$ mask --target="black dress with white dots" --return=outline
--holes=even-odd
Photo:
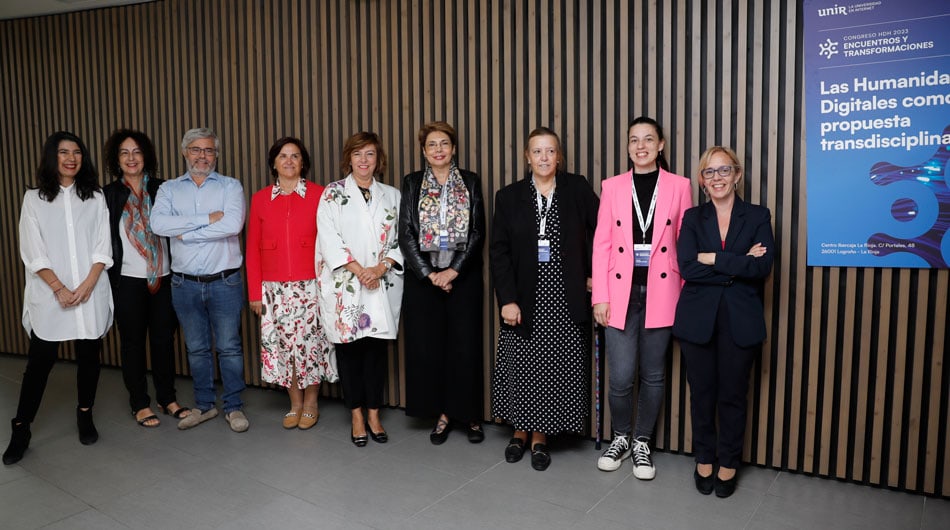
[[[590,359],[589,338],[585,336],[585,327],[574,322],[570,316],[565,294],[565,284],[562,264],[557,190],[555,191],[546,223],[546,235],[551,247],[550,261],[538,263],[538,278],[535,294],[535,310],[529,340],[518,334],[513,327],[502,325],[499,336],[497,358],[492,377],[492,414],[511,423],[516,430],[535,431],[547,434],[556,434],[560,432],[582,432],[590,409],[589,372]],[[541,217],[536,208],[536,225],[540,227]],[[583,249],[565,249],[569,251],[583,252]]]

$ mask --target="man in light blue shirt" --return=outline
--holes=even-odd
[[[223,386],[222,401],[225,418],[234,432],[245,432],[249,426],[239,394],[245,388],[243,350],[240,333],[240,322],[244,293],[240,269],[242,262],[239,238],[245,219],[245,198],[240,181],[215,172],[219,141],[212,129],[198,128],[185,132],[180,149],[189,170],[177,179],[167,181],[159,188],[150,218],[152,232],[170,238],[172,300],[183,332],[193,379],[196,408],[179,421],[179,429],[191,428],[217,415],[212,340],[217,353]]]

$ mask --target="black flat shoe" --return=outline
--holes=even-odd
[[[84,445],[89,445],[93,444],[98,440],[99,436],[92,419],[92,412],[91,408],[85,411],[84,411],[77,407],[77,424],[79,432],[79,440]]]
[[[509,442],[505,450],[505,458],[507,463],[515,463],[521,460],[524,454],[526,441],[518,438],[514,437]]]
[[[8,446],[2,456],[3,465],[11,465],[20,461],[28,447],[31,437],[31,432],[28,423],[23,423],[17,424],[16,420],[11,420],[12,430],[11,438]]]
[[[715,470],[708,476],[704,477],[699,474],[698,469],[694,469],[694,479],[697,491],[704,495],[708,495],[712,493],[714,489],[715,477]]]
[[[737,485],[737,481],[738,473],[728,480],[723,480],[716,476],[715,481],[715,487],[714,487],[716,496],[720,498],[726,498],[730,496],[735,492]]]
[[[543,443],[533,444],[531,451],[531,464],[534,469],[538,471],[543,471],[547,469],[551,462],[551,458],[547,449],[546,444]]]
[[[440,418],[432,432],[430,434],[430,442],[434,445],[441,445],[446,441],[451,429],[451,423]]]
[[[467,430],[467,436],[470,443],[480,443],[484,440],[485,436],[484,432],[480,423],[470,423]]]
[[[351,429],[351,439],[352,443],[358,447],[365,447],[368,442],[368,436],[365,434],[358,436],[354,435]]]

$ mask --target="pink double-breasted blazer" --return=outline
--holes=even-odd
[[[597,224],[593,242],[592,273],[592,304],[608,302],[611,306],[608,325],[623,330],[631,292],[634,264],[634,243],[633,236],[639,225],[634,215],[632,200],[632,170],[603,181]],[[672,326],[677,303],[683,283],[678,266],[676,244],[684,212],[692,206],[691,186],[689,179],[661,170],[657,182],[657,201],[653,220],[652,251],[650,256],[647,286],[646,329]]]

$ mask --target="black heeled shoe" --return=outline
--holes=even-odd
[[[702,495],[708,495],[712,493],[714,489],[715,479],[715,468],[709,476],[704,477],[699,474],[698,469],[694,468],[694,479],[696,488]]]
[[[79,439],[82,445],[90,445],[95,443],[98,441],[99,435],[92,418],[92,409],[90,408],[84,411],[77,407],[77,424],[79,432]]]
[[[21,460],[29,445],[31,437],[31,433],[29,424],[24,422],[17,424],[17,419],[11,420],[12,432],[11,438],[8,446],[2,456],[3,465],[11,465],[16,463]]]
[[[354,445],[358,447],[365,447],[368,442],[368,436],[365,434],[357,436],[351,431],[351,440]]]
[[[738,474],[737,472],[731,479],[725,480],[720,479],[717,473],[715,481],[715,493],[718,498],[726,498],[731,496],[736,491]]]
[[[367,429],[370,437],[374,442],[383,444],[388,442],[388,433],[384,430],[380,432],[374,432],[367,423]]]

